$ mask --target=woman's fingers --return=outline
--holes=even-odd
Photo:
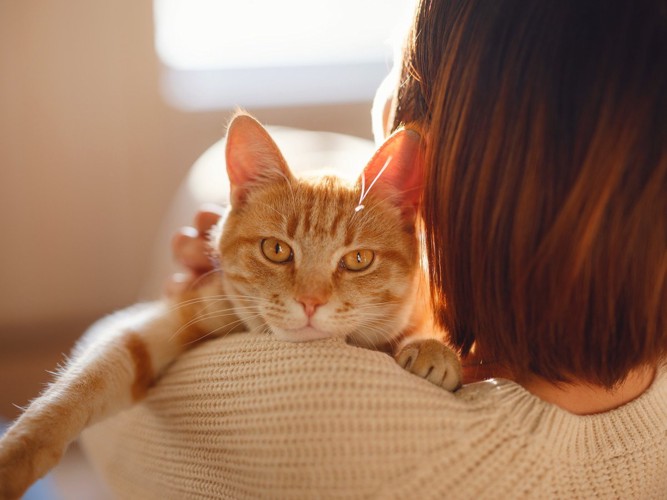
[[[180,229],[174,236],[172,240],[172,248],[174,256],[177,261],[191,272],[200,274],[213,268],[210,258],[209,245],[207,238],[194,228],[187,226]]]
[[[212,204],[204,204],[199,210],[195,216],[194,222],[194,226],[201,236],[206,237],[212,226],[215,225],[223,214],[224,209],[218,205]]]
[[[213,269],[213,264],[210,257],[210,250],[208,237],[210,229],[219,221],[223,211],[222,207],[210,204],[202,207],[197,213],[193,222],[193,226],[187,226],[180,228],[172,238],[171,245],[174,257],[177,262],[186,268],[186,272],[174,274],[167,279],[164,289],[167,296],[175,297],[180,295],[197,284],[202,276]]]

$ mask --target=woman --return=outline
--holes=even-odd
[[[306,496],[316,490],[323,496],[436,497],[602,497],[659,498],[667,494],[667,157],[667,1],[520,2],[509,0],[422,0],[405,49],[398,83],[384,115],[387,134],[404,122],[417,122],[424,132],[428,167],[423,206],[433,299],[437,316],[466,360],[468,381],[497,378],[467,386],[455,396],[440,394],[431,406],[419,399],[417,388],[395,381],[382,388],[385,405],[375,406],[375,394],[357,373],[335,375],[348,383],[361,380],[352,391],[334,385],[329,394],[305,382],[281,386],[272,403],[282,405],[299,425],[261,421],[237,431],[254,434],[239,448],[227,467],[231,496],[251,496],[266,492],[281,496]],[[201,235],[218,216],[213,212],[201,212],[192,227],[174,239],[175,255],[196,274],[208,268]],[[240,418],[254,418],[249,406],[243,406],[244,388],[220,396],[239,411]],[[247,458],[248,443],[269,443],[261,460]],[[318,426],[321,444],[315,447],[308,425]],[[253,380],[261,387],[272,382],[263,371]],[[333,348],[325,351],[332,364],[342,362]],[[292,345],[288,354],[298,361],[304,350]],[[362,361],[379,370],[369,352]],[[331,407],[329,396],[348,399]],[[223,443],[233,447],[234,436]]]

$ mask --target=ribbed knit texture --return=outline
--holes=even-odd
[[[86,431],[83,441],[88,453],[116,496],[123,499],[255,498],[667,498],[667,370],[661,369],[651,388],[638,399],[614,411],[588,417],[575,416],[539,400],[514,383],[502,380],[473,384],[452,395],[402,370],[389,356],[332,340],[297,344],[279,342],[266,335],[240,334],[207,342],[180,357],[142,404]]]

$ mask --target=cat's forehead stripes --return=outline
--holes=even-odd
[[[335,214],[332,218],[331,226],[328,231],[332,234],[337,233],[340,225],[343,220],[346,219],[346,215],[344,212],[343,208],[339,206],[335,213]]]
[[[314,209],[314,196],[306,196],[305,202],[306,201],[304,209],[301,216],[303,224],[303,232],[307,234],[310,233],[311,229],[313,226],[313,217],[315,216]]]
[[[288,237],[292,239],[310,236],[344,236],[337,233],[348,225],[350,219],[354,213],[353,209],[355,193],[343,186],[336,179],[326,178],[322,182],[314,183],[299,181],[296,187],[291,191],[295,198],[295,204],[289,212],[285,229]]]

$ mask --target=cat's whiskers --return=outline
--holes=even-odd
[[[354,306],[353,310],[356,311],[363,311],[371,309],[378,309],[383,308],[387,306],[391,306],[395,305],[395,302],[388,301],[385,301],[381,302],[375,302],[367,304],[356,306]]]
[[[377,324],[373,322],[364,322],[356,331],[357,335],[368,342],[369,344],[373,344],[377,343],[377,338],[382,337],[386,343],[388,343],[392,348],[398,345],[399,340],[399,336],[395,329],[395,325],[391,322],[385,322]],[[385,328],[386,325],[390,328]]]
[[[267,304],[259,302],[252,304],[247,304],[243,306],[238,306],[230,303],[229,307],[221,308],[220,305],[226,302],[229,303],[228,299],[219,299],[211,300],[205,299],[203,300],[199,300],[187,301],[190,303],[176,306],[171,309],[172,311],[189,306],[190,307],[201,305],[201,306],[186,324],[181,328],[187,328],[194,322],[195,322],[205,319],[206,315],[245,309],[257,309],[261,307],[265,307]],[[211,309],[215,307],[212,311]]]
[[[170,307],[170,310],[174,310],[199,303],[210,302],[230,301],[235,299],[239,301],[255,302],[260,303],[272,303],[268,299],[264,299],[260,297],[255,297],[247,295],[224,295],[213,295],[194,298],[176,303]]]
[[[202,306],[198,312],[198,316],[200,316],[206,313],[214,306],[218,306],[221,301],[215,300],[217,301],[205,301],[201,302]],[[219,307],[216,311],[220,311]]]
[[[233,316],[237,316],[236,311],[254,311],[259,308],[256,306],[248,306],[246,307],[232,307],[203,314],[197,315],[182,325],[179,329],[174,332],[170,338],[171,340],[179,336],[183,332],[193,325],[199,322],[208,320]],[[258,312],[255,314],[246,317],[257,317],[262,315]]]
[[[259,311],[261,306],[253,305],[249,305],[247,306],[233,306],[228,308],[207,312],[201,312],[193,317],[190,321],[193,322],[205,320],[222,315],[228,315],[237,311]]]
[[[374,308],[369,307],[364,309],[357,309],[342,313],[338,313],[336,316],[337,319],[344,322],[349,321],[356,323],[366,320],[384,320],[393,324],[395,321],[395,317],[393,308],[380,307]]]
[[[396,329],[395,322],[388,320],[384,320],[380,318],[370,319],[370,318],[362,321],[360,327],[366,330],[373,330],[377,331],[380,329],[385,332]]]
[[[244,320],[239,319],[229,323],[224,324],[219,327],[212,330],[195,339],[185,343],[184,345],[189,345],[200,341],[215,334],[219,331],[225,328],[231,330],[238,325],[244,323]],[[258,314],[255,316],[250,316],[251,318],[254,317],[261,316]]]
[[[356,338],[364,341],[365,343],[373,345],[377,343],[377,339],[371,334],[376,332],[372,331],[364,330],[355,330],[354,334]],[[377,332],[383,334],[384,332],[378,329]]]
[[[394,320],[390,319],[386,319],[386,317],[378,317],[374,318],[366,317],[361,320],[361,327],[365,329],[377,329],[382,328],[384,332],[388,330],[384,327],[391,327],[388,329],[395,330],[396,328],[396,324]]]
[[[337,321],[342,323],[363,324],[367,321],[378,320],[383,320],[390,324],[394,324],[395,322],[394,318],[386,314],[388,313],[384,312],[372,313],[364,313],[362,318],[360,315],[352,313],[348,314],[341,314],[336,317]]]

